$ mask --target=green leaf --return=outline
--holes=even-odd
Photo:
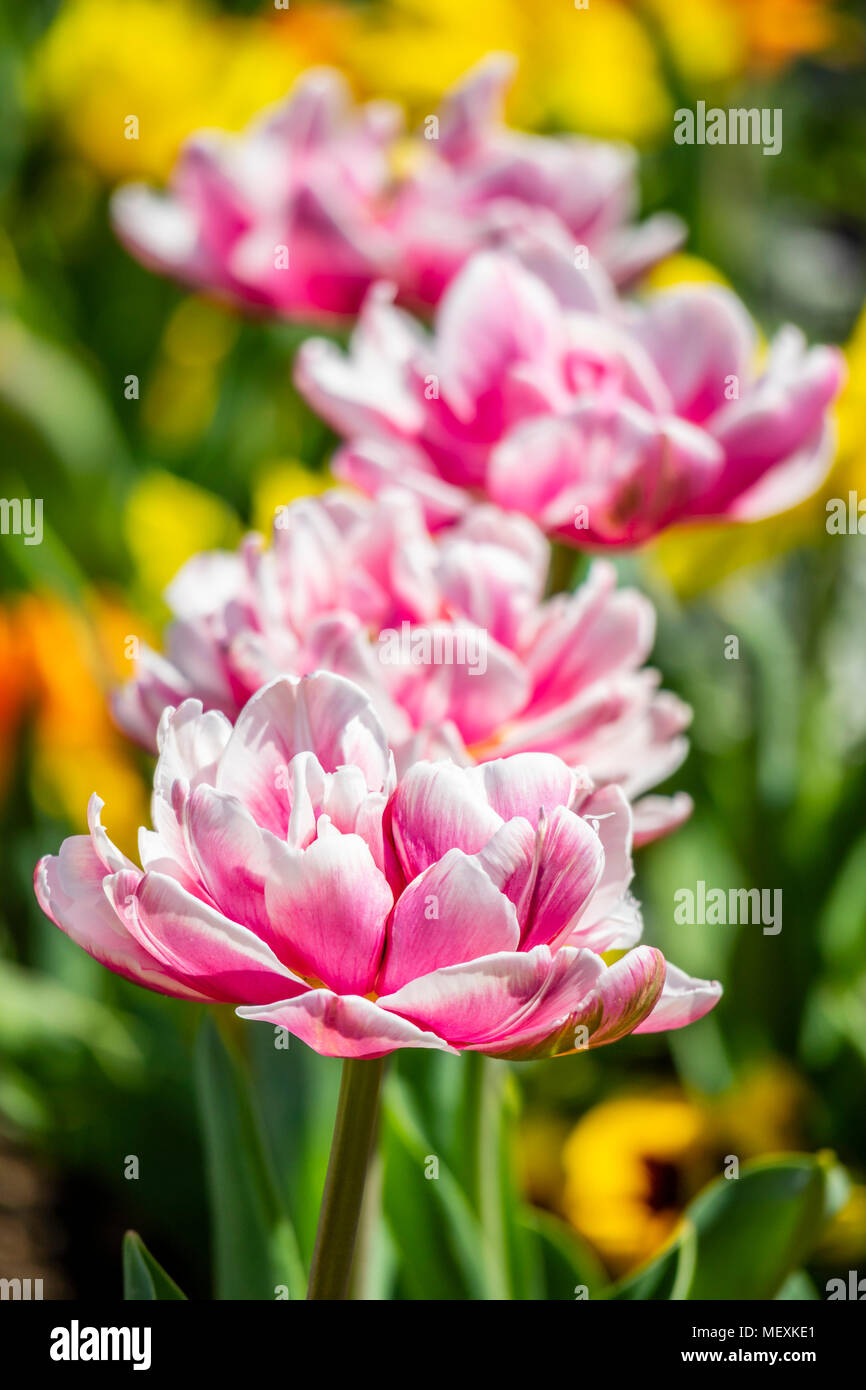
[[[481,1263],[481,1236],[477,1219],[449,1169],[424,1134],[411,1103],[410,1092],[395,1074],[386,1081],[382,1115],[382,1149],[384,1164],[383,1202],[385,1215],[399,1258],[399,1282],[411,1299],[462,1300],[484,1300],[487,1294]],[[434,1158],[438,1165],[438,1177],[433,1175]]]
[[[147,1249],[139,1235],[133,1231],[126,1231],[123,1242],[123,1263],[124,1297],[125,1301],[186,1301],[186,1296]]]
[[[539,1267],[541,1286],[537,1296],[548,1300],[569,1301],[577,1298],[579,1289],[586,1289],[590,1300],[601,1297],[609,1279],[594,1253],[561,1221],[547,1212],[530,1207],[520,1212],[518,1220],[530,1238]]]
[[[219,1035],[211,1017],[202,1024],[196,1047],[196,1077],[204,1139],[210,1199],[215,1268],[214,1279],[216,1298],[223,1300],[248,1300],[275,1299],[278,1290],[287,1289],[289,1298],[303,1297],[305,1277],[293,1228],[270,1165],[251,1099],[250,1084],[236,1057],[230,1054]]]
[[[319,1055],[284,1031],[257,1025],[247,1029],[246,1042],[261,1128],[269,1156],[305,1262],[309,1264],[314,1247],[320,1204],[332,1140],[340,1078],[340,1061]],[[279,1030],[288,1046],[275,1046],[275,1036]]]
[[[819,1295],[813,1283],[805,1271],[799,1270],[788,1277],[776,1296],[776,1301],[819,1301]]]
[[[635,1300],[762,1300],[808,1296],[784,1291],[815,1245],[829,1217],[845,1203],[848,1187],[844,1171],[827,1154],[790,1156],[759,1160],[746,1165],[738,1179],[717,1178],[691,1203],[685,1214],[685,1223],[675,1242],[648,1264],[619,1283],[610,1297]]]
[[[696,1198],[686,1213],[698,1231],[697,1267],[687,1295],[689,1299],[773,1300],[790,1274],[797,1270],[812,1251],[831,1213],[838,1209],[847,1187],[842,1170],[825,1155],[793,1155],[756,1161],[745,1166],[738,1179],[718,1178]]]
[[[684,1220],[674,1241],[652,1260],[620,1282],[610,1294],[611,1298],[618,1301],[681,1301],[689,1297],[689,1291],[694,1275],[697,1253],[697,1233],[691,1221]]]

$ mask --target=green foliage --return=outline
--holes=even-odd
[[[803,1287],[802,1262],[810,1257],[831,1215],[840,1209],[848,1193],[845,1176],[830,1158],[795,1155],[748,1164],[738,1178],[717,1178],[689,1205],[678,1238],[650,1263],[619,1284],[609,1296],[622,1300],[761,1300],[796,1296],[791,1290]]]
[[[196,1074],[211,1205],[215,1298],[249,1300],[275,1298],[283,1287],[291,1298],[303,1297],[305,1281],[296,1238],[280,1190],[273,1174],[251,1098],[249,1078],[223,1042],[212,1019],[203,1021],[196,1047]]]
[[[186,1296],[147,1249],[139,1235],[133,1231],[127,1231],[123,1243],[123,1265],[124,1299],[128,1301],[140,1300],[185,1301]]]

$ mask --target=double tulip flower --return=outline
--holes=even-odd
[[[554,1056],[688,1023],[714,1006],[721,988],[668,967],[660,951],[640,944],[640,913],[628,890],[631,877],[631,811],[619,786],[596,789],[588,775],[549,753],[523,753],[473,766],[419,760],[398,780],[386,734],[370,700],[356,684],[325,672],[299,678],[279,677],[253,695],[234,721],[192,699],[162,715],[152,806],[153,829],[140,832],[140,868],[114,846],[100,822],[100,799],[90,802],[90,835],[73,837],[36,867],[36,894],[46,914],[95,958],[136,983],[186,999],[233,1003],[243,1017],[283,1026],[323,1055],[375,1059],[402,1047],[473,1051],[521,1059]]]

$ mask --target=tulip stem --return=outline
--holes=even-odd
[[[333,1136],[323,1195],[307,1293],[307,1300],[345,1300],[348,1296],[356,1240],[366,1179],[376,1135],[380,1091],[385,1068],[385,1058],[374,1060],[348,1058],[344,1061]]]
[[[482,1243],[482,1254],[489,1299],[508,1299],[508,1256],[504,1217],[501,1165],[504,1161],[502,1146],[504,1139],[502,1079],[493,1060],[479,1053],[466,1052],[463,1059],[466,1070],[465,1110],[463,1119],[469,1147],[468,1194],[479,1218]]]

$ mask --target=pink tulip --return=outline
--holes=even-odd
[[[395,305],[382,285],[370,293],[346,356],[333,343],[308,339],[297,356],[297,383],[310,402],[347,441],[333,464],[337,473],[373,494],[395,477],[417,494],[434,526],[463,514],[471,498],[484,494],[504,508],[529,515],[545,532],[574,545],[623,546],[639,544],[673,524],[705,517],[753,520],[794,506],[818,486],[830,463],[834,439],[827,412],[843,380],[843,358],[836,348],[808,347],[792,326],[778,333],[761,368],[756,370],[756,331],[737,297],[719,286],[676,287],[635,305],[619,304],[597,265],[586,271],[541,257],[530,272],[511,252],[477,255],[454,280],[439,305],[432,337]]]
[[[344,79],[335,71],[324,69],[307,72],[285,103],[265,113],[238,137],[217,131],[202,132],[187,141],[175,166],[167,196],[159,195],[143,184],[129,184],[115,194],[112,207],[115,229],[127,248],[148,266],[200,288],[218,292],[251,307],[294,318],[323,319],[353,315],[373,279],[396,268],[393,243],[384,226],[379,204],[389,183],[388,152],[401,127],[401,112],[389,103],[372,103],[352,111]]]
[[[232,1003],[243,1017],[281,1025],[324,1055],[372,1059],[404,1046],[473,1051],[518,1058],[551,1056],[611,1042],[629,1033],[677,1028],[707,1013],[720,995],[719,985],[668,973],[660,951],[641,945],[638,907],[629,896],[631,820],[627,799],[617,787],[595,790],[588,776],[547,753],[520,754],[466,769],[448,761],[416,763],[398,784],[384,729],[365,693],[343,677],[324,672],[300,679],[278,678],[252,696],[235,723],[191,699],[162,717],[152,807],[154,830],[140,832],[141,869],[115,847],[100,823],[101,800],[90,800],[90,835],[72,837],[36,867],[36,894],[45,914],[95,958],[140,985],[188,999]],[[602,952],[624,951],[609,965]]]
[[[636,186],[634,153],[627,147],[598,141],[539,137],[509,130],[499,120],[502,93],[512,71],[511,59],[496,55],[482,63],[445,100],[436,139],[404,140],[402,113],[390,103],[374,102],[353,109],[343,77],[327,68],[308,72],[286,99],[236,136],[214,131],[201,132],[185,143],[164,196],[139,183],[121,188],[113,200],[114,227],[127,248],[149,267],[259,310],[293,318],[320,320],[355,316],[372,282],[385,276],[397,282],[408,303],[434,304],[451,278],[474,251],[507,241],[526,254],[570,262],[579,243],[621,282],[673,249],[683,234],[678,219],[660,215],[638,228],[631,223]],[[401,145],[412,171],[400,181],[394,176],[395,155]]]
[[[478,504],[457,523],[430,534],[416,498],[389,488],[375,502],[340,490],[279,509],[269,550],[253,535],[236,552],[203,554],[187,562],[166,593],[176,618],[168,630],[166,656],[142,649],[135,678],[117,697],[114,712],[127,733],[152,747],[163,708],[193,697],[234,719],[256,689],[280,674],[302,675],[323,667],[359,682],[372,698],[402,772],[415,759],[448,756],[464,764],[522,751],[544,750],[585,766],[597,784],[617,783],[634,800],[638,843],[646,842],[678,825],[692,810],[688,796],[643,796],[678,767],[688,747],[683,734],[691,713],[675,696],[658,690],[658,673],[644,666],[653,644],[655,617],[651,602],[632,589],[617,589],[614,568],[598,561],[576,593],[542,600],[550,550],[543,536],[529,520]]]
[[[571,264],[581,247],[621,285],[675,249],[685,236],[682,223],[671,214],[659,214],[638,227],[632,222],[637,202],[636,154],[626,145],[577,137],[542,137],[507,128],[502,119],[505,93],[514,73],[514,60],[505,54],[491,54],[481,62],[447,95],[436,124],[426,123],[427,144],[418,141],[417,168],[398,190],[390,221],[401,256],[396,278],[406,300],[434,306],[457,272],[475,251],[504,243]]]

